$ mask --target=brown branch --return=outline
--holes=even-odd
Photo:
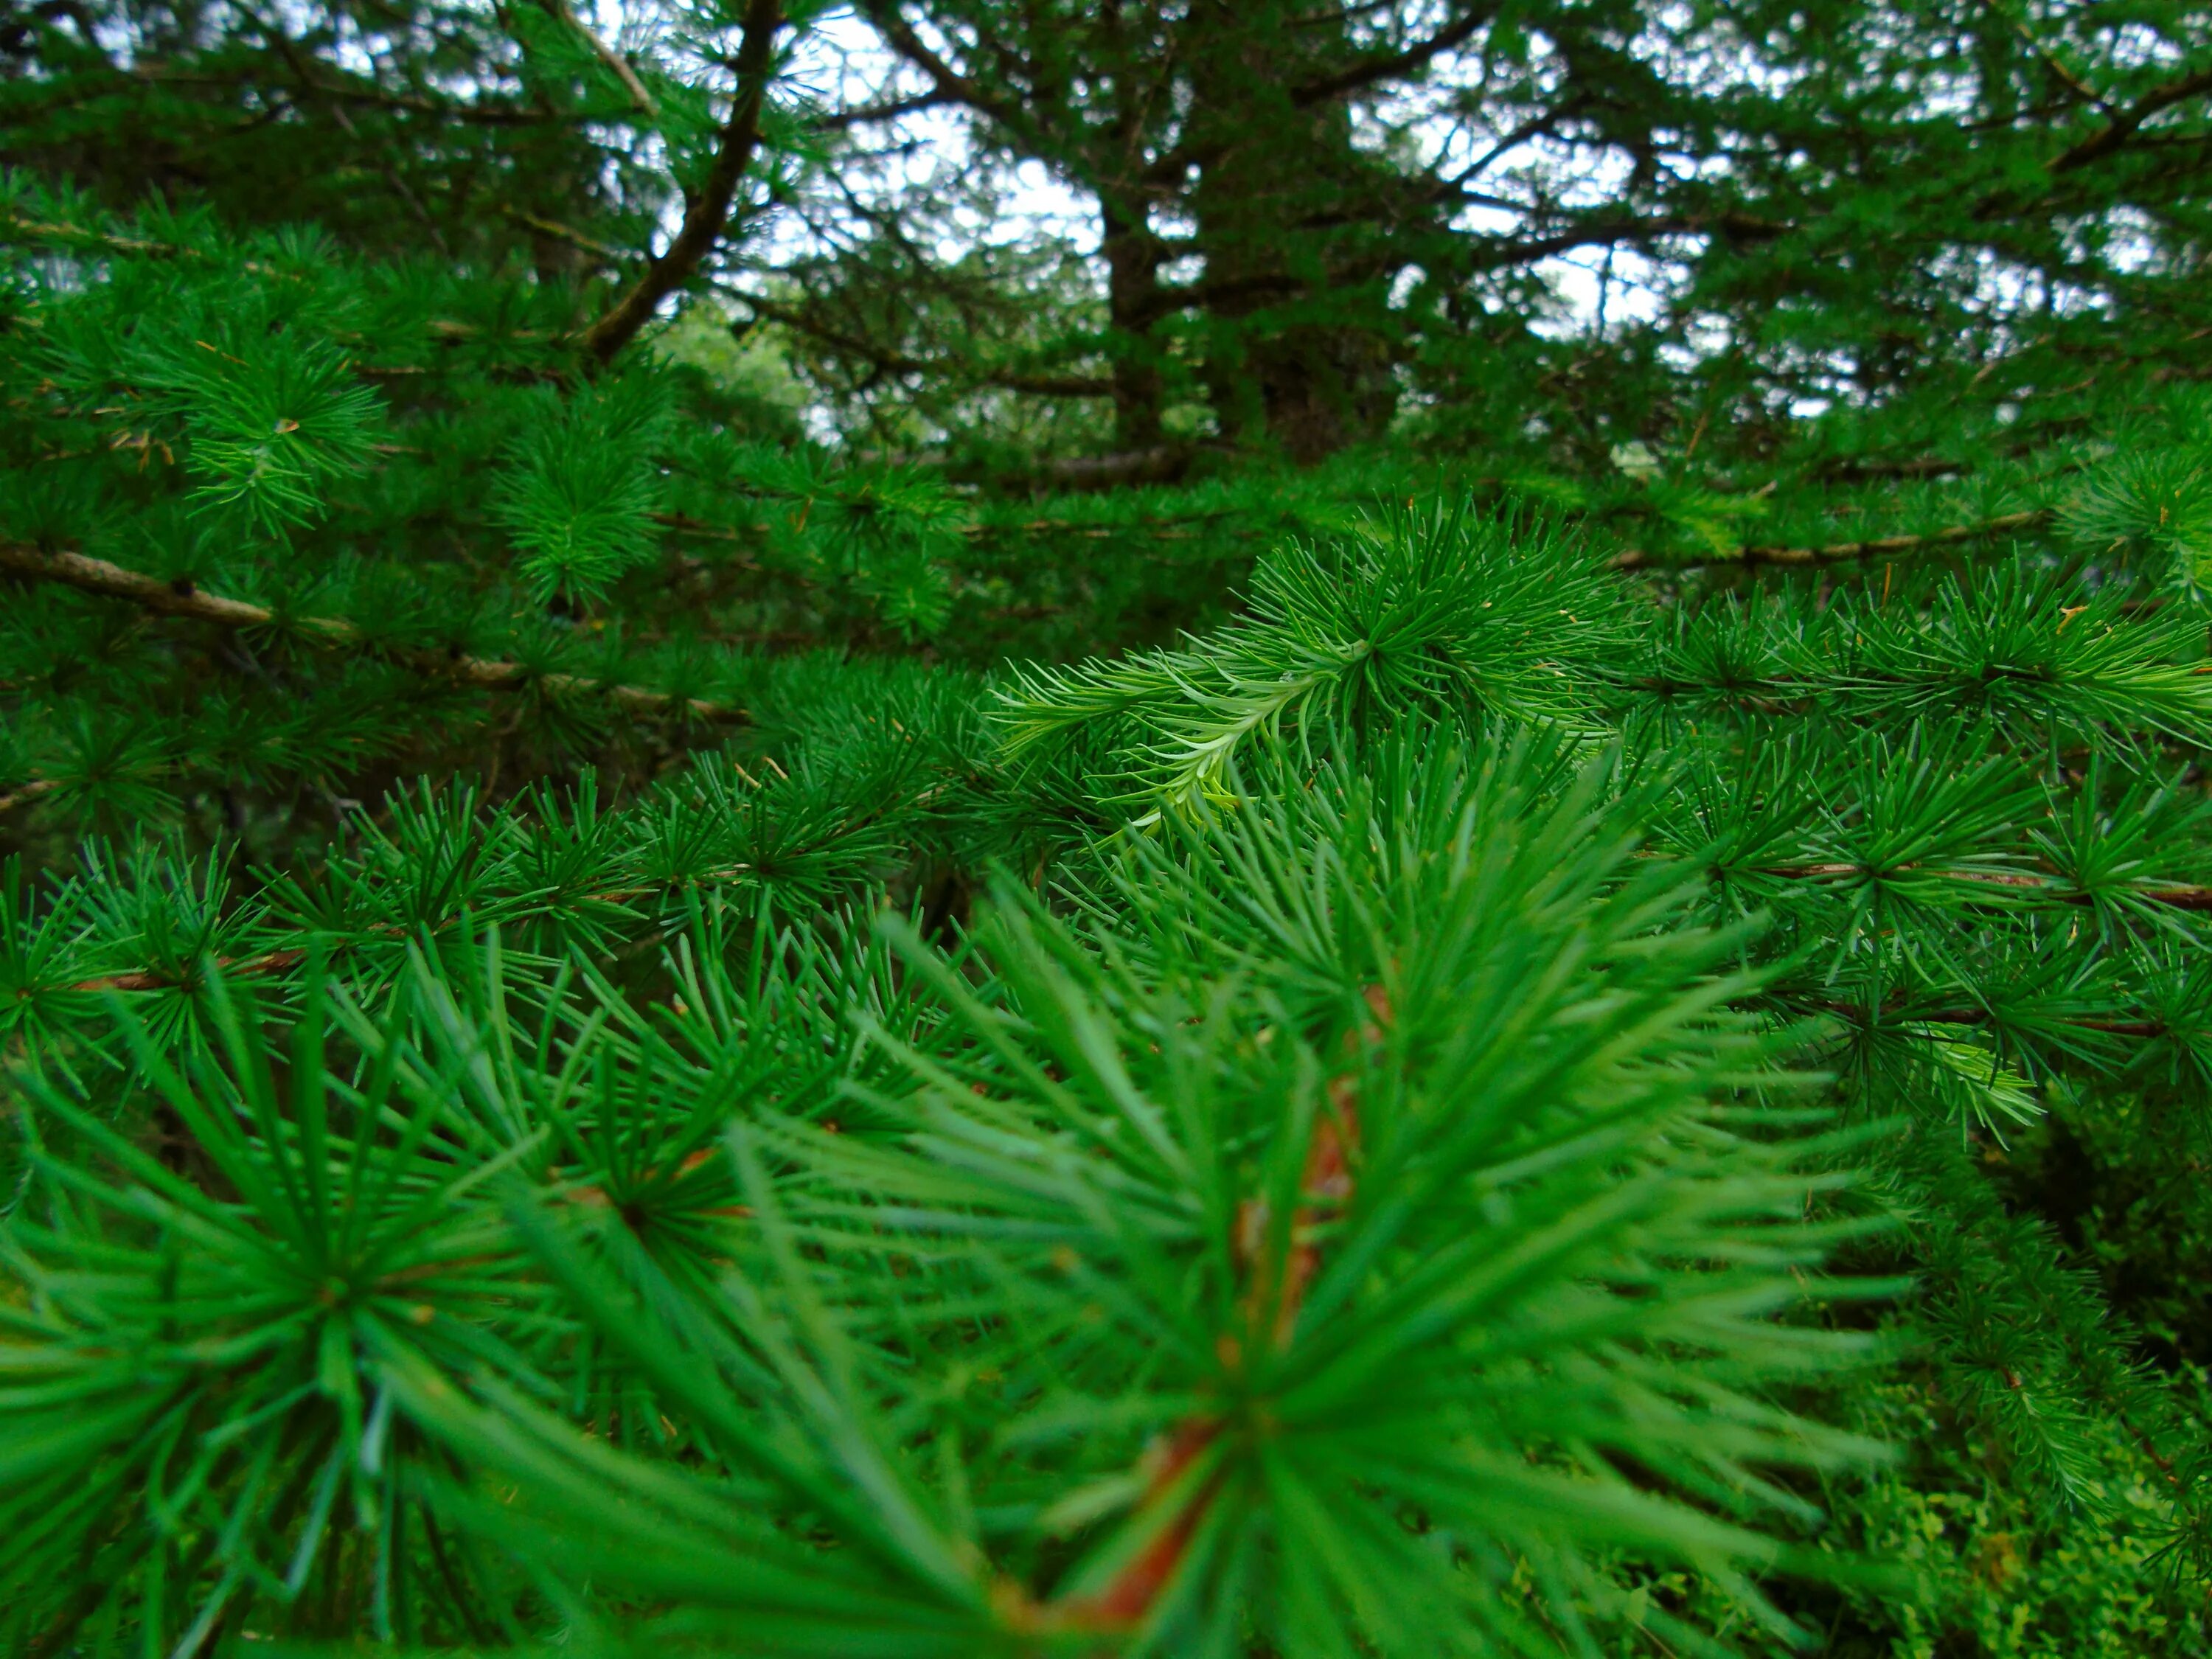
[[[595,118],[565,112],[447,102],[418,94],[349,82],[295,78],[296,86],[318,96],[358,105],[465,123],[507,126],[579,124]],[[251,66],[235,74],[210,74],[143,64],[114,72],[116,80],[125,85],[195,86],[234,89],[255,85]],[[279,83],[278,91],[291,91],[292,84]]]
[[[1492,19],[1495,8],[1478,5],[1454,22],[1445,26],[1428,39],[1396,52],[1370,57],[1332,75],[1292,88],[1289,95],[1293,107],[1306,108],[1370,85],[1424,68],[1435,58],[1466,41]]]
[[[1528,263],[1581,247],[1609,246],[1641,241],[1668,235],[1716,234],[1734,244],[1771,241],[1790,233],[1791,225],[1732,210],[1715,215],[1691,214],[1614,221],[1598,221],[1547,235],[1499,241],[1476,247],[1473,258],[1478,268],[1487,270]]]
[[[2094,905],[2100,895],[2066,884],[2053,876],[2025,872],[1969,869],[1928,869],[1911,863],[1883,869],[1850,862],[1826,862],[1759,867],[1753,873],[1786,879],[1873,878],[1905,874],[1929,874],[1944,879],[2018,890],[2060,903],[2079,906]],[[2185,884],[2167,887],[2126,889],[2124,896],[2168,908],[2195,912],[2212,911],[2212,887]]]
[[[2212,90],[2212,67],[2191,72],[2151,91],[2124,111],[2118,112],[2106,126],[2068,149],[2045,165],[2052,174],[2063,174],[2101,160],[2126,146],[2145,120],[2166,108]]]
[[[1287,1349],[1306,1293],[1319,1271],[1322,1229],[1348,1209],[1355,1194],[1361,1134],[1356,1073],[1349,1068],[1328,1082],[1327,1110],[1311,1126],[1294,1210],[1279,1251],[1265,1200],[1247,1197],[1238,1206],[1231,1247],[1245,1285],[1240,1304],[1243,1336],[1225,1330],[1217,1338],[1216,1356],[1228,1371],[1242,1370],[1256,1348]],[[1164,1444],[1150,1449],[1139,1466],[1146,1487],[1130,1524],[1148,1534],[1141,1546],[1100,1589],[1084,1594],[1062,1593],[1040,1604],[1016,1589],[1003,1601],[1011,1624],[1024,1632],[1120,1632],[1140,1626],[1170,1585],[1224,1482],[1221,1470],[1186,1486],[1185,1474],[1230,1425],[1218,1412],[1200,1411],[1183,1419]],[[1391,1004],[1382,986],[1370,985],[1364,995],[1371,1018],[1346,1034],[1346,1045],[1355,1064],[1362,1051],[1378,1046],[1394,1019]]]
[[[1822,478],[1849,482],[1884,478],[1924,479],[1964,475],[1974,470],[1972,463],[1932,457],[1898,460],[1840,457],[1821,464],[1816,470]]]
[[[528,228],[563,241],[612,263],[622,263],[641,257],[634,252],[617,249],[568,226],[518,209],[507,204],[501,204],[498,210],[502,216]]]
[[[1176,520],[1144,521],[1124,526],[1087,524],[1078,520],[1043,518],[1010,522],[971,524],[961,532],[968,539],[981,541],[1007,535],[1056,535],[1073,539],[1107,540],[1127,538],[1156,541],[1183,541],[1198,539],[1202,532],[1196,530],[1168,526],[1213,521],[1224,515],[1206,513]]]
[[[84,592],[125,600],[155,612],[231,629],[283,628],[311,641],[332,648],[374,649],[426,674],[489,690],[541,689],[556,695],[603,696],[629,714],[683,713],[702,720],[748,723],[746,710],[668,693],[563,672],[539,672],[523,664],[451,653],[380,645],[349,620],[319,617],[284,618],[265,607],[203,592],[186,580],[167,582],[81,553],[49,551],[24,544],[0,541],[0,573],[34,580],[53,581]]]
[[[91,978],[71,984],[68,989],[77,992],[143,992],[174,988],[185,982],[158,970],[133,970]],[[251,957],[214,957],[214,967],[231,977],[258,977],[293,967],[307,958],[307,951],[302,948],[285,948]],[[397,938],[404,931],[387,923],[375,930]]]
[[[957,100],[940,89],[907,97],[835,112],[820,118],[815,124],[820,130],[836,131],[869,123],[890,120],[927,109],[944,106]]]
[[[952,66],[927,44],[901,14],[897,0],[861,0],[859,9],[897,54],[930,76],[939,100],[963,105],[988,116],[1016,133],[1035,140],[1030,124],[1019,106],[994,96],[977,82]]]
[[[568,0],[548,0],[553,14],[584,40],[600,60],[622,84],[636,108],[649,122],[659,119],[657,104],[627,58],[592,29],[574,10]]]
[[[45,222],[16,216],[0,215],[0,241],[16,236],[27,240],[54,243],[126,257],[173,259],[187,263],[209,260],[212,256],[187,246],[123,236],[61,222]],[[432,319],[424,325],[429,333],[445,339],[473,338],[484,333],[476,325],[450,319]],[[248,260],[239,267],[252,275],[289,281],[305,279],[262,262]],[[356,372],[371,374],[392,374],[421,372],[410,368],[356,364]],[[505,332],[496,337],[518,341],[537,341],[556,337],[537,331],[518,330]],[[334,337],[343,341],[358,337],[341,333]]]
[[[2168,1029],[2162,1022],[2057,1018],[2052,1022],[2075,1029],[2148,1040],[2165,1036]],[[1974,1025],[1987,1024],[1992,1018],[1991,1011],[1976,1005],[1902,1015],[1904,1020],[1917,1024]],[[1882,1011],[1838,1000],[1822,1000],[1802,1006],[1858,1023],[1867,1023],[1879,1017]]]
[[[62,787],[58,781],[34,777],[9,793],[0,795],[0,813],[4,813],[58,789]]]
[[[1379,54],[1360,60],[1334,74],[1290,88],[1286,97],[1293,109],[1306,109],[1367,86],[1420,69],[1437,56],[1468,40],[1494,15],[1495,6],[1477,6],[1426,40],[1396,52]],[[1227,143],[1177,144],[1150,163],[1139,176],[1142,182],[1157,187],[1176,185],[1191,168],[1210,166],[1229,149]]]
[[[1062,458],[1047,461],[1032,472],[1011,475],[1000,482],[1008,486],[1044,483],[1067,489],[1103,489],[1128,484],[1171,483],[1181,477],[1189,462],[1190,452],[1173,445],[1100,456]]]
[[[60,222],[45,222],[12,215],[0,218],[0,237],[12,234],[31,240],[46,241],[129,257],[195,259],[205,257],[197,250],[147,240],[122,236]],[[265,264],[249,260],[241,269],[261,276],[282,275]]]
[[[2109,114],[2112,112],[2109,100],[2069,68],[2057,54],[2038,40],[2024,22],[2015,21],[2014,32],[2055,78],[2080,98]]]
[[[808,316],[805,312],[732,289],[756,314],[861,358],[883,374],[921,374],[967,380],[1034,395],[1092,398],[1112,396],[1115,387],[1109,377],[1046,374],[981,367],[903,355]]]
[[[611,360],[650,319],[661,301],[684,283],[718,243],[727,222],[738,183],[750,167],[759,141],[761,118],[774,62],[774,41],[783,23],[782,0],[747,0],[740,41],[733,64],[738,82],[714,161],[698,193],[690,198],[680,228],[664,255],[652,260],[636,284],[585,333],[583,345],[601,363]]]
[[[1610,562],[1613,568],[1691,568],[1719,563],[1805,567],[1948,545],[2039,525],[2052,516],[2048,507],[2005,514],[1970,525],[1954,526],[1934,532],[1814,546],[1746,546],[1731,554],[1676,562],[1644,550],[1626,549]]]

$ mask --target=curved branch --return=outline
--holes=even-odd
[[[584,349],[601,362],[608,362],[651,318],[661,301],[685,283],[719,241],[727,221],[738,185],[750,165],[758,143],[762,115],[774,58],[774,40],[784,21],[781,0],[748,0],[739,46],[733,64],[738,82],[714,161],[701,191],[689,203],[683,223],[665,254],[653,261],[635,286],[585,333]]]
[[[1291,88],[1289,95],[1292,106],[1304,108],[1426,66],[1432,59],[1470,39],[1494,14],[1495,7],[1478,6],[1425,40],[1399,52],[1371,57],[1335,73]]]
[[[2212,68],[2201,69],[2152,90],[2125,110],[2118,113],[2105,127],[2068,149],[2046,165],[2052,174],[2063,174],[2101,160],[2127,145],[2144,121],[2168,107],[2212,91]]]
[[[1017,133],[1023,132],[1030,125],[1019,106],[996,97],[932,49],[902,15],[896,0],[863,0],[859,9],[895,52],[931,77],[938,100],[959,104],[991,117]]]
[[[803,311],[787,308],[749,294],[738,295],[757,314],[860,358],[882,374],[926,374],[1039,396],[1093,398],[1112,396],[1115,383],[1107,377],[1073,374],[1056,374],[986,368],[910,356],[878,346],[862,337],[809,318]]]

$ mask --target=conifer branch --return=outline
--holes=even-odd
[[[58,780],[33,777],[9,793],[0,794],[0,815],[56,791],[62,787]]]
[[[782,306],[752,294],[740,292],[738,296],[758,315],[865,360],[872,369],[885,374],[922,374],[1042,396],[1099,398],[1112,396],[1115,385],[1109,377],[1037,373],[917,357],[878,345],[854,333],[822,322],[799,309]]]
[[[750,167],[759,139],[769,83],[775,64],[775,40],[784,21],[781,0],[747,0],[740,41],[732,65],[737,82],[714,156],[699,191],[690,198],[681,226],[665,252],[652,261],[635,285],[584,334],[582,343],[588,355],[603,363],[611,359],[650,319],[661,301],[684,284],[720,241],[740,181]]]
[[[0,219],[0,234],[35,242],[49,242],[79,249],[134,258],[195,260],[205,258],[199,250],[169,243],[98,230],[71,223],[10,215]],[[241,268],[255,276],[273,276],[282,274],[263,262],[247,260]]]
[[[635,252],[613,247],[568,226],[504,204],[500,210],[504,216],[528,228],[557,239],[617,264],[639,258]]]
[[[1629,549],[1611,560],[1613,568],[1687,568],[1713,564],[1732,564],[1804,567],[1924,550],[2030,528],[2051,520],[2054,509],[2045,507],[2001,515],[1973,524],[1952,526],[1939,531],[1820,545],[1747,545],[1732,553],[1676,561],[1644,550]]]
[[[577,33],[621,83],[635,106],[649,123],[659,119],[659,106],[627,58],[604,40],[574,11],[568,0],[548,0],[556,15]]]
[[[2108,1036],[2153,1042],[2171,1033],[2165,1022],[2061,1014],[2045,1017],[2051,1024]],[[1978,1004],[1963,1004],[1896,1016],[1909,1026],[1949,1026],[1978,1027],[1992,1024],[1997,1017],[1989,1007]],[[1861,1025],[1891,1013],[1895,1010],[1830,997],[1791,1004],[1800,1009],[1829,1015]]]
[[[200,248],[94,229],[70,222],[7,215],[0,216],[0,239],[14,238],[126,257],[207,264],[212,257]],[[448,341],[483,337],[486,331],[475,324],[450,318],[430,318],[422,325],[428,332]],[[237,267],[253,276],[294,281],[300,277],[263,261],[249,259]],[[547,332],[526,329],[499,330],[497,337],[517,341],[550,341],[559,337]],[[421,373],[417,367],[355,364],[356,372],[374,376]]]
[[[826,113],[815,124],[825,131],[842,131],[854,126],[890,120],[931,108],[944,107],[956,100],[939,89],[904,97],[890,99],[877,104]]]
[[[2057,876],[2025,872],[1923,866],[1910,863],[1885,867],[1834,861],[1760,866],[1753,873],[1780,879],[1814,881],[1872,881],[1917,873],[1967,884],[1996,888],[2032,898],[2071,906],[2094,906],[2105,895],[2068,884]],[[2212,912],[2212,885],[2175,884],[2121,888],[2113,895],[2164,908],[2191,912]]]
[[[1355,1195],[1361,1132],[1356,1075],[1349,1069],[1331,1079],[1326,1090],[1327,1109],[1312,1124],[1297,1192],[1300,1200],[1278,1252],[1267,1204],[1258,1197],[1242,1199],[1236,1217],[1234,1247],[1244,1282],[1241,1334],[1223,1332],[1217,1340],[1218,1358],[1234,1373],[1267,1352],[1289,1348],[1306,1295],[1322,1262],[1319,1236],[1350,1207]],[[1040,1604],[1013,1597],[1010,1622],[1021,1632],[1127,1632],[1140,1626],[1170,1584],[1223,1486],[1219,1468],[1195,1480],[1187,1479],[1195,1462],[1230,1425],[1220,1414],[1202,1410],[1184,1419],[1164,1441],[1148,1449],[1135,1472],[1143,1488],[1127,1530],[1145,1540],[1099,1589],[1063,1592]],[[1373,1020],[1346,1037],[1354,1058],[1380,1045],[1393,1018],[1389,999],[1381,985],[1370,985],[1363,995]]]
[[[428,675],[494,690],[538,689],[555,696],[603,696],[627,712],[641,715],[678,714],[705,720],[746,724],[750,716],[742,708],[566,672],[539,672],[521,663],[385,645],[369,639],[356,623],[338,617],[283,617],[266,607],[204,592],[185,580],[169,582],[79,553],[47,550],[21,543],[0,542],[0,574],[66,586],[83,592],[123,599],[160,614],[215,624],[226,629],[275,628],[326,647],[373,650]]]
[[[1119,486],[1170,483],[1180,477],[1190,463],[1193,452],[1188,447],[1171,444],[1097,456],[1056,457],[1043,462],[1030,472],[1004,476],[997,481],[1003,487],[1047,485],[1073,489],[1105,489]]]
[[[860,9],[897,54],[930,76],[938,100],[969,107],[989,117],[1042,147],[1043,137],[1020,103],[995,95],[975,80],[959,71],[927,45],[902,14],[898,0],[861,0]]]
[[[1459,17],[1437,29],[1433,34],[1399,52],[1371,56],[1340,71],[1294,87],[1288,94],[1292,106],[1302,108],[1328,101],[1382,81],[1412,74],[1427,67],[1434,59],[1465,43],[1495,16],[1496,7],[1480,4],[1468,7]]]
[[[2151,90],[2124,111],[2117,112],[2106,125],[2066,149],[2046,164],[2051,174],[2064,174],[2098,161],[2124,147],[2147,119],[2171,106],[2212,91],[2212,66],[2188,73]]]
[[[2205,1230],[2179,1142],[2212,1103],[2211,444],[2202,405],[2212,70],[2185,35],[1887,6],[1871,27],[1746,35],[1730,7],[1657,8],[1648,53],[1542,0],[1505,35],[1497,0],[1141,5],[849,0],[872,48],[847,54],[832,8],[744,0],[638,39],[580,0],[378,11],[366,57],[354,20],[167,0],[35,0],[0,46],[27,74],[0,183],[0,243],[16,244],[0,405],[0,1652],[213,1655],[249,1641],[522,1649],[589,1626],[625,1652],[1310,1656],[1817,1648],[1871,1651],[1969,1638],[2032,1601],[2145,1653],[2202,1610],[2152,1579],[2150,1532],[2200,1581],[2212,1572],[2204,1404],[2145,1368],[2130,1302],[2193,1352],[2212,1326],[2168,1292]],[[1667,256],[1634,319],[1551,306],[1537,262],[1577,249]],[[730,365],[661,332],[674,314],[725,299],[805,361]],[[1888,1598],[1854,1575],[1966,1486],[1980,1535],[1908,1540],[1929,1594]],[[1061,239],[1007,193],[1036,168],[1094,198],[1096,236]],[[651,237],[608,230],[612,200],[677,203]],[[978,124],[924,170],[917,111]],[[788,81],[821,24],[834,90]],[[791,210],[809,235],[755,248],[754,219]],[[1458,131],[1443,152],[1410,142],[1443,99]]]

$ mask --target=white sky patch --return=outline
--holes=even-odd
[[[963,214],[933,248],[943,261],[953,263],[973,249],[1051,239],[1095,258],[1101,240],[1097,199],[1031,159],[1001,174],[1000,212],[989,219]],[[1668,268],[1637,252],[1618,250],[1608,264],[1603,250],[1587,250],[1540,261],[1534,269],[1557,294],[1558,313],[1537,325],[1542,332],[1563,336],[1588,331],[1602,318],[1609,328],[1650,320],[1663,310]],[[1547,162],[1555,170],[1567,147],[1501,142],[1510,135],[1482,131],[1443,106],[1473,74],[1472,59],[1445,53],[1429,83],[1381,106],[1387,120],[1410,121],[1421,160],[1464,168],[1488,155],[1486,175]],[[885,88],[916,85],[902,80],[900,64],[868,25],[848,11],[825,17],[800,44],[793,63],[792,81],[827,107],[852,107],[884,97]],[[968,173],[977,156],[969,114],[941,106],[902,115],[894,124],[900,144],[872,196],[927,189]],[[828,254],[829,246],[796,216],[786,214],[766,228],[757,252],[772,266]],[[1626,162],[1575,150],[1588,170],[1559,199],[1570,208],[1598,205],[1619,193]],[[1508,234],[1522,222],[1518,211],[1471,204],[1455,221],[1463,229]],[[1170,282],[1189,282],[1202,273],[1202,261],[1194,254],[1170,261],[1161,272]],[[1408,271],[1399,277],[1401,301],[1418,275]],[[1179,228],[1156,216],[1154,228],[1171,233]]]

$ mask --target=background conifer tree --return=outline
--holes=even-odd
[[[2212,655],[2211,19],[2183,3],[1707,5],[735,0],[215,7],[69,0],[0,12],[0,1647],[42,1658],[348,1650],[818,1655],[2204,1654],[2212,1557],[2203,1151],[2212,1076]]]

